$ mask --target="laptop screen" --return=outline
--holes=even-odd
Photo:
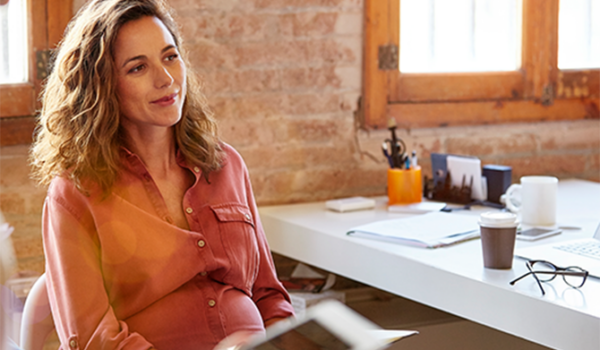
[[[255,350],[342,350],[351,349],[351,347],[320,324],[313,319],[303,324],[263,343],[253,348]]]

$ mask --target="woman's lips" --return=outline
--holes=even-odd
[[[175,98],[177,95],[177,93],[173,93],[173,94],[168,95],[156,100],[155,100],[150,103],[155,104],[161,106],[167,106],[171,105],[175,103]]]

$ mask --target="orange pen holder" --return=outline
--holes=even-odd
[[[387,174],[388,202],[389,205],[396,204],[408,204],[422,202],[422,186],[421,167],[417,166],[417,167],[405,170],[403,169],[389,169]]]

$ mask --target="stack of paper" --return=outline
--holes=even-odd
[[[418,202],[420,203],[408,204],[404,205],[396,204],[388,206],[388,211],[392,212],[403,213],[409,213],[420,214],[430,212],[439,211],[446,207],[446,203],[440,202]]]
[[[478,237],[480,232],[478,222],[478,216],[462,215],[453,213],[437,212],[432,212],[426,214],[405,218],[379,221],[356,227],[346,233],[351,236],[369,238],[416,246],[430,248],[437,248],[453,244]]]

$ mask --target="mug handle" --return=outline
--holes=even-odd
[[[512,184],[507,190],[505,196],[506,206],[510,211],[514,213],[518,213],[521,209],[521,205],[522,204],[517,201],[513,202],[515,199],[512,194],[516,192],[514,191],[520,192],[521,188],[521,184]]]

